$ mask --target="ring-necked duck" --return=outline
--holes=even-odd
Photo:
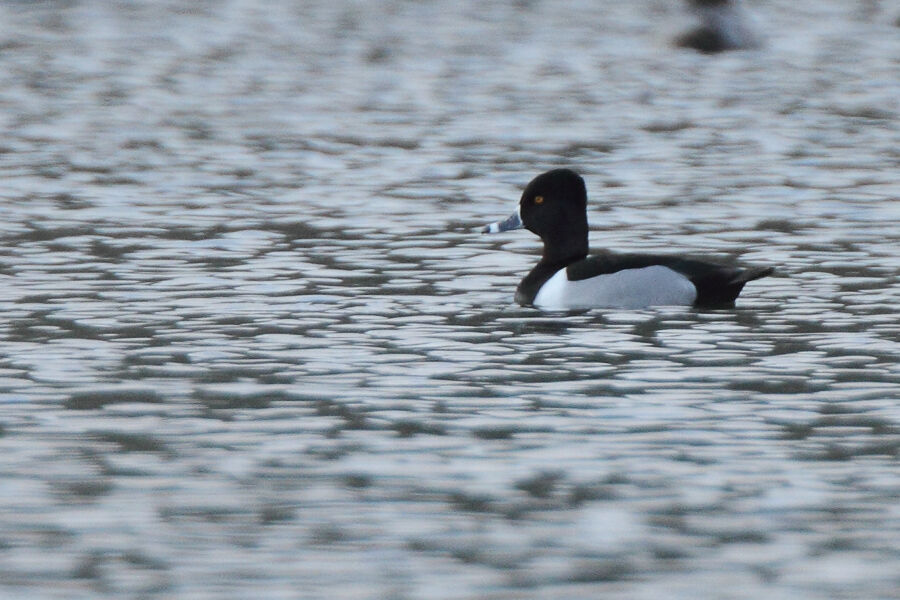
[[[706,53],[714,53],[722,51],[757,48],[762,44],[760,38],[752,24],[753,18],[744,10],[740,0],[688,0],[688,4],[699,17],[701,22],[698,27],[676,38],[677,46],[688,47]]]
[[[515,298],[520,304],[549,309],[574,309],[600,307],[637,308],[658,305],[691,305],[701,307],[731,306],[747,282],[769,275],[775,270],[771,267],[736,268],[684,257],[667,255],[602,253],[588,256],[588,226],[586,214],[587,196],[584,180],[571,169],[555,169],[537,176],[525,187],[517,211],[505,220],[493,223],[483,228],[482,233],[494,233],[525,228],[540,236],[544,244],[542,258],[517,287]]]

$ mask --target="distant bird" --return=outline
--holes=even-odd
[[[688,0],[689,8],[699,16],[701,22],[698,27],[678,37],[675,41],[676,45],[694,49],[704,53],[715,53],[729,50],[750,49],[759,47],[762,39],[752,26],[751,19],[744,9],[741,0]]]
[[[584,180],[571,169],[555,169],[537,176],[525,187],[517,211],[508,218],[483,227],[482,233],[494,233],[525,228],[538,235],[544,243],[542,258],[519,284],[514,297],[518,303],[552,310],[604,307],[635,308],[663,305],[691,305],[699,307],[731,307],[746,283],[769,275],[775,270],[771,267],[738,268],[676,255],[598,253],[588,256],[587,192]]]

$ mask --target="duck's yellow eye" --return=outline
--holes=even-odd
[[[542,204],[544,201],[544,197],[542,196],[535,196],[534,199],[534,203],[537,204]]]

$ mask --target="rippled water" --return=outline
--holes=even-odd
[[[712,57],[672,48],[669,42],[689,21],[680,4],[660,1],[374,2],[90,2],[73,0],[0,4],[0,173],[2,177],[0,287],[0,596],[13,598],[728,598],[898,598],[900,564],[900,252],[899,10],[888,2],[755,2],[766,48]],[[544,313],[512,304],[514,286],[536,259],[537,240],[526,232],[480,237],[476,227],[510,213],[524,184],[539,171],[564,164],[584,172],[589,187],[593,245],[626,251],[681,251],[778,268],[777,276],[749,284],[733,311],[675,309]]]

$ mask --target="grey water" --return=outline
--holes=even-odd
[[[900,598],[900,30],[896,3],[805,0],[747,2],[766,41],[760,49],[709,56],[674,47],[670,41],[693,22],[681,3],[656,0],[351,1],[8,1],[0,9],[0,598],[557,599]],[[777,267],[775,276],[749,284],[734,309],[705,311],[681,308],[546,313],[513,304],[514,286],[537,259],[539,241],[526,231],[480,237],[478,227],[509,214],[530,177],[558,165],[576,168],[588,181],[592,246],[622,251],[682,252],[740,264]]]

